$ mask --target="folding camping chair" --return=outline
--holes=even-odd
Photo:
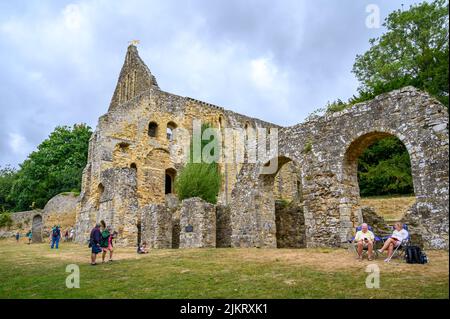
[[[388,258],[387,257],[386,262],[390,262],[391,258],[398,257],[403,259],[405,256],[406,247],[410,246],[411,244],[410,239],[410,235],[409,231],[408,226],[407,224],[403,224],[403,228],[407,231],[408,231],[408,237],[402,241],[400,245],[396,246],[394,250],[392,255]],[[392,237],[391,236],[392,235],[387,236],[383,236],[382,239],[384,245],[385,241]]]
[[[348,240],[349,245],[348,250],[358,256],[357,247],[356,243],[354,243],[355,237],[354,235],[350,240]],[[381,238],[379,237],[374,233],[375,238],[373,248],[373,257],[376,259],[378,257],[378,253],[376,247],[377,242],[381,242]],[[363,257],[368,253],[368,249],[369,248],[365,247],[363,248],[362,257]],[[358,225],[355,229],[355,234],[363,228],[359,226]],[[373,232],[373,228],[369,225],[368,230]]]

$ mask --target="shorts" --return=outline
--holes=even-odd
[[[93,246],[92,247],[92,253],[97,254],[101,252],[102,250],[99,246],[95,245]]]
[[[105,252],[109,251],[113,251],[113,247],[110,245],[107,247],[102,247],[102,251]]]
[[[398,240],[394,242],[394,247],[397,247],[401,245],[401,241]]]

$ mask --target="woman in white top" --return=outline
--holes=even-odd
[[[403,228],[403,227],[402,223],[398,222],[396,222],[394,228],[395,228],[392,235],[391,236],[385,243],[382,248],[378,250],[379,253],[383,253],[387,248],[388,252],[388,259],[392,256],[394,248],[400,245],[403,241],[407,239],[409,235],[407,230]]]

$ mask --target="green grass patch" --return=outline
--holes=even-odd
[[[413,267],[409,271],[399,272],[399,267],[407,267],[411,265],[400,264],[387,271],[381,270],[381,289],[368,289],[365,285],[367,274],[365,270],[366,264],[354,261],[354,257],[344,250],[328,249],[219,249],[153,250],[146,256],[132,254],[135,249],[118,249],[115,262],[93,266],[89,265],[89,250],[84,246],[62,243],[59,251],[53,251],[45,244],[37,244],[27,245],[23,242],[18,244],[11,240],[0,240],[0,298],[395,298],[399,296],[403,298],[448,298],[448,253],[440,251],[437,264],[423,266],[429,269]],[[68,264],[77,264],[80,268],[80,289],[66,289],[65,280],[69,274],[65,271]],[[342,263],[349,263],[349,268],[342,267]],[[336,259],[336,270],[332,265]],[[411,274],[420,270],[419,274]],[[382,261],[378,261],[383,268]]]

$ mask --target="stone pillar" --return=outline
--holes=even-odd
[[[216,210],[214,205],[206,202],[199,198],[191,198],[182,201],[182,205],[180,215],[180,248],[212,248],[216,247]]]
[[[172,247],[172,217],[170,212],[164,204],[152,204],[145,206],[142,210],[141,220],[142,234],[142,240],[147,242],[148,247],[156,249],[167,249]]]

